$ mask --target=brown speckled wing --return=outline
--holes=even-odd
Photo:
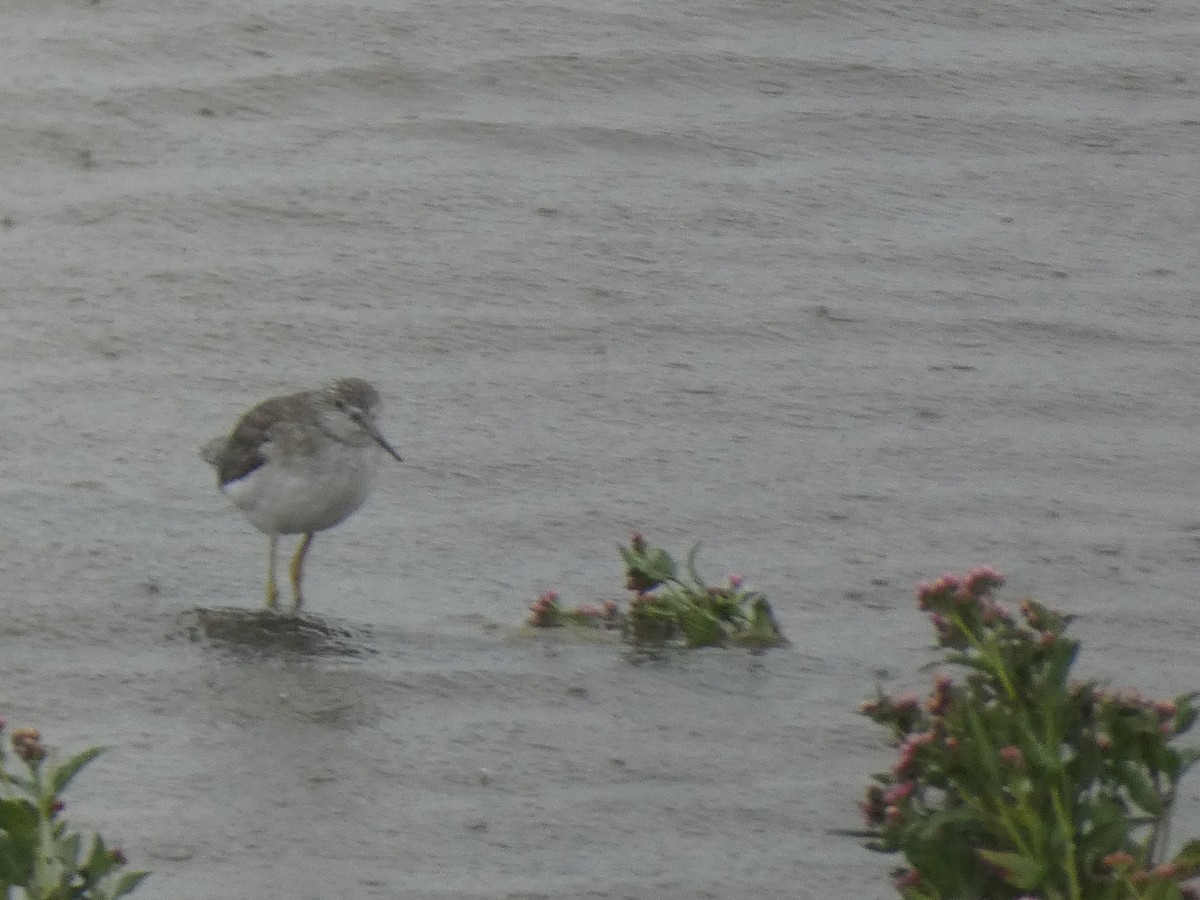
[[[223,487],[229,483],[244,477],[268,461],[263,449],[271,439],[273,428],[293,411],[294,407],[305,402],[306,393],[268,399],[248,411],[236,425],[218,458],[216,464],[219,485]]]

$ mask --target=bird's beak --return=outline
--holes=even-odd
[[[392,446],[373,423],[364,421],[363,425],[368,434],[386,451],[394,458],[398,461],[403,462],[402,457]]]
[[[373,438],[375,442],[395,458],[396,462],[404,462],[403,458],[396,452],[396,448],[388,443],[388,438],[385,438],[375,425],[367,425],[367,433]]]

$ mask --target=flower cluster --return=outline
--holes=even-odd
[[[527,623],[535,627],[555,627],[562,624],[562,611],[559,594],[551,589],[541,593],[530,606],[530,616]]]
[[[527,621],[530,626],[542,628],[559,627],[570,624],[584,625],[603,628],[615,628],[620,626],[623,617],[619,605],[615,600],[606,600],[599,604],[587,603],[581,604],[572,609],[564,608],[557,592],[549,590],[542,593],[530,606],[530,615]]]
[[[948,574],[918,589],[918,607],[928,614],[948,663],[965,669],[962,679],[941,671],[924,703],[913,693],[892,699],[881,691],[860,710],[890,730],[898,759],[889,770],[876,775],[860,806],[877,850],[903,853],[908,865],[898,873],[896,888],[907,898],[1006,900],[1015,896],[1110,900],[1177,900],[1191,896],[1186,880],[1200,873],[1200,841],[1188,843],[1167,863],[1167,825],[1180,778],[1200,757],[1197,752],[1172,746],[1172,741],[1191,727],[1197,715],[1193,694],[1161,701],[1068,679],[1080,645],[1064,635],[1071,618],[1028,599],[1014,616],[991,595],[1004,582],[996,570],[983,566],[963,578]]]

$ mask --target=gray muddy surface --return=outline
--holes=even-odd
[[[930,635],[911,602],[917,580],[988,561],[1008,573],[1010,600],[1030,592],[1079,614],[1086,672],[1161,694],[1196,688],[1197,460],[1199,9],[1194,3],[633,3],[168,2],[14,0],[5,8],[7,63],[0,74],[4,328],[0,332],[6,425],[1,434],[4,716],[41,727],[64,752],[97,742],[112,748],[72,790],[70,816],[116,839],[154,876],[141,893],[160,898],[702,898],[891,897],[887,861],[832,831],[857,825],[856,801],[868,775],[890,759],[881,733],[855,712],[876,681],[923,687]],[[254,401],[339,375],[368,377],[385,397],[384,427],[407,461],[385,469],[368,507],[314,543],[306,576],[309,621],[265,624],[259,612],[266,543],[219,495],[196,449]],[[793,648],[756,657],[734,650],[640,659],[615,643],[520,632],[527,603],[549,586],[573,603],[621,593],[617,544],[635,527],[680,556],[696,540],[709,578],[740,572],[771,597]],[[1200,832],[1199,787],[1189,783],[1176,835]]]

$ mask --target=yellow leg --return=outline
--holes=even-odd
[[[291,562],[290,573],[294,599],[294,611],[298,612],[303,604],[303,598],[301,585],[304,559],[312,542],[314,533],[306,533],[301,541]]]
[[[273,610],[276,606],[279,594],[275,577],[276,568],[278,539],[277,535],[270,535],[268,558],[268,566],[265,601],[266,607]]]

